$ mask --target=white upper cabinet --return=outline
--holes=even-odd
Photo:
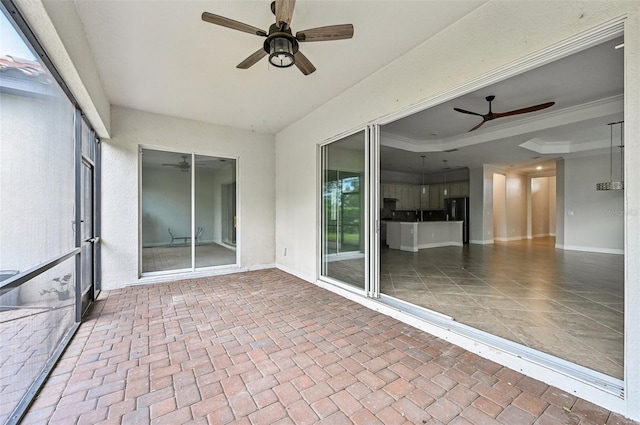
[[[444,209],[444,199],[454,197],[465,197],[469,195],[469,181],[462,181],[447,183],[446,186],[448,192],[447,196],[444,196],[445,183],[425,185],[425,194],[422,193],[422,185],[394,183],[380,183],[380,208],[383,208],[383,198],[390,198],[397,199],[396,206],[396,210],[440,210]]]

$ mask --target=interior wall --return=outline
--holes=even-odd
[[[511,172],[504,173],[493,173],[493,201],[494,239],[501,241],[521,240],[527,237],[527,193],[526,186],[527,178],[523,175]]]
[[[514,173],[506,173],[506,180],[507,220],[507,240],[519,240],[527,238],[527,179],[525,175]]]
[[[107,290],[139,282],[138,272],[139,220],[139,171],[138,150],[140,146],[154,149],[193,152],[204,155],[237,158],[238,174],[238,232],[240,269],[254,269],[274,266],[274,223],[275,219],[274,156],[274,140],[272,136],[205,123],[115,107],[112,111],[113,139],[103,140],[102,147],[103,178],[102,183],[102,254],[103,288]]]
[[[532,212],[531,216],[532,222],[532,237],[540,237],[549,236],[550,232],[550,224],[549,220],[550,214],[550,205],[549,177],[536,177],[531,179],[531,194],[532,200],[531,204]]]
[[[470,169],[469,184],[469,223],[469,237],[470,243],[482,243],[484,231],[483,221],[484,209],[484,180],[483,178],[484,170],[481,168]],[[491,204],[493,203],[493,199],[490,200]]]
[[[549,181],[548,184],[549,200],[548,198],[549,206],[548,216],[549,224],[549,236],[556,236],[556,200],[557,195],[556,190],[556,176],[548,176]]]
[[[506,176],[495,172],[493,175],[493,229],[494,239],[499,240],[507,240],[507,219],[506,184]]]
[[[625,231],[624,224],[624,199],[625,191],[596,191],[596,184],[609,180],[610,168],[610,159],[609,154],[565,160],[565,169],[564,182],[565,186],[564,201],[565,214],[564,219],[564,249],[623,254],[624,250]],[[619,164],[619,153],[613,160],[615,164]]]
[[[168,230],[170,227],[174,236],[182,236],[191,234],[191,175],[180,170],[149,166],[143,166],[142,173],[142,190],[141,194],[142,208],[142,239],[144,247],[163,245],[168,244],[171,240]]]
[[[222,232],[223,228],[223,223],[222,186],[236,182],[236,165],[220,170],[210,171],[203,175],[206,177],[196,189],[197,196],[203,191],[209,191],[209,195],[212,199],[200,206],[196,205],[196,216],[197,226],[204,227],[202,238],[204,242],[212,241],[220,244],[223,240]],[[211,220],[211,228],[207,229],[207,220]],[[210,204],[212,209],[208,209]],[[198,171],[196,171],[196,176],[198,175]]]
[[[556,247],[560,248],[564,246],[565,236],[564,226],[565,208],[565,177],[564,179],[565,171],[564,160],[557,160],[556,163],[555,190],[556,195],[555,210],[555,217],[554,221],[555,225]]]
[[[168,231],[169,227],[175,236],[185,236],[191,234],[191,174],[183,172],[179,169],[156,166],[143,166],[142,191],[143,218],[142,237],[144,246],[156,246],[168,244],[172,241]],[[221,183],[231,180],[225,175],[230,173],[222,170],[202,169],[197,168],[195,177],[196,191],[196,226],[204,228],[200,238],[200,242],[221,242]]]

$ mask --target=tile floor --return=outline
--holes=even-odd
[[[121,289],[102,293],[24,419],[23,424],[296,424],[510,424],[634,424],[621,416],[473,354],[451,344],[280,271],[275,269]]]
[[[143,272],[147,272],[175,270],[191,268],[192,264],[191,253],[191,245],[184,246],[170,246],[144,247],[142,250],[142,256]],[[236,264],[236,251],[215,243],[196,244],[196,267],[208,267],[232,264]]]
[[[556,250],[554,238],[538,238],[533,240],[496,243],[492,245],[472,245],[426,249],[414,253],[385,249],[381,255],[381,292],[412,303],[447,315],[460,322],[617,378],[623,379],[624,319],[624,256],[618,255]]]

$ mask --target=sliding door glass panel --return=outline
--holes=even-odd
[[[149,149],[143,149],[142,154],[142,272],[149,272],[188,269],[192,269],[191,240],[192,231],[191,220],[191,196],[192,190],[191,177],[192,159],[190,154],[158,151]]]
[[[321,242],[322,246],[321,275],[364,290],[365,284],[365,215],[366,211],[365,204],[366,183],[365,178],[366,140],[364,132],[360,132],[322,147],[322,221]]]
[[[196,268],[235,264],[236,260],[235,233],[236,215],[236,163],[234,159],[195,155],[195,230],[195,264]]]
[[[210,267],[236,264],[236,159],[181,153],[176,153],[142,149],[142,272],[177,271],[186,271]]]

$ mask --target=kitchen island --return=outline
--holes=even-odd
[[[463,246],[463,221],[438,221],[416,222],[388,221],[386,224],[386,240],[389,248],[412,252],[416,252],[420,249],[447,246]]]

